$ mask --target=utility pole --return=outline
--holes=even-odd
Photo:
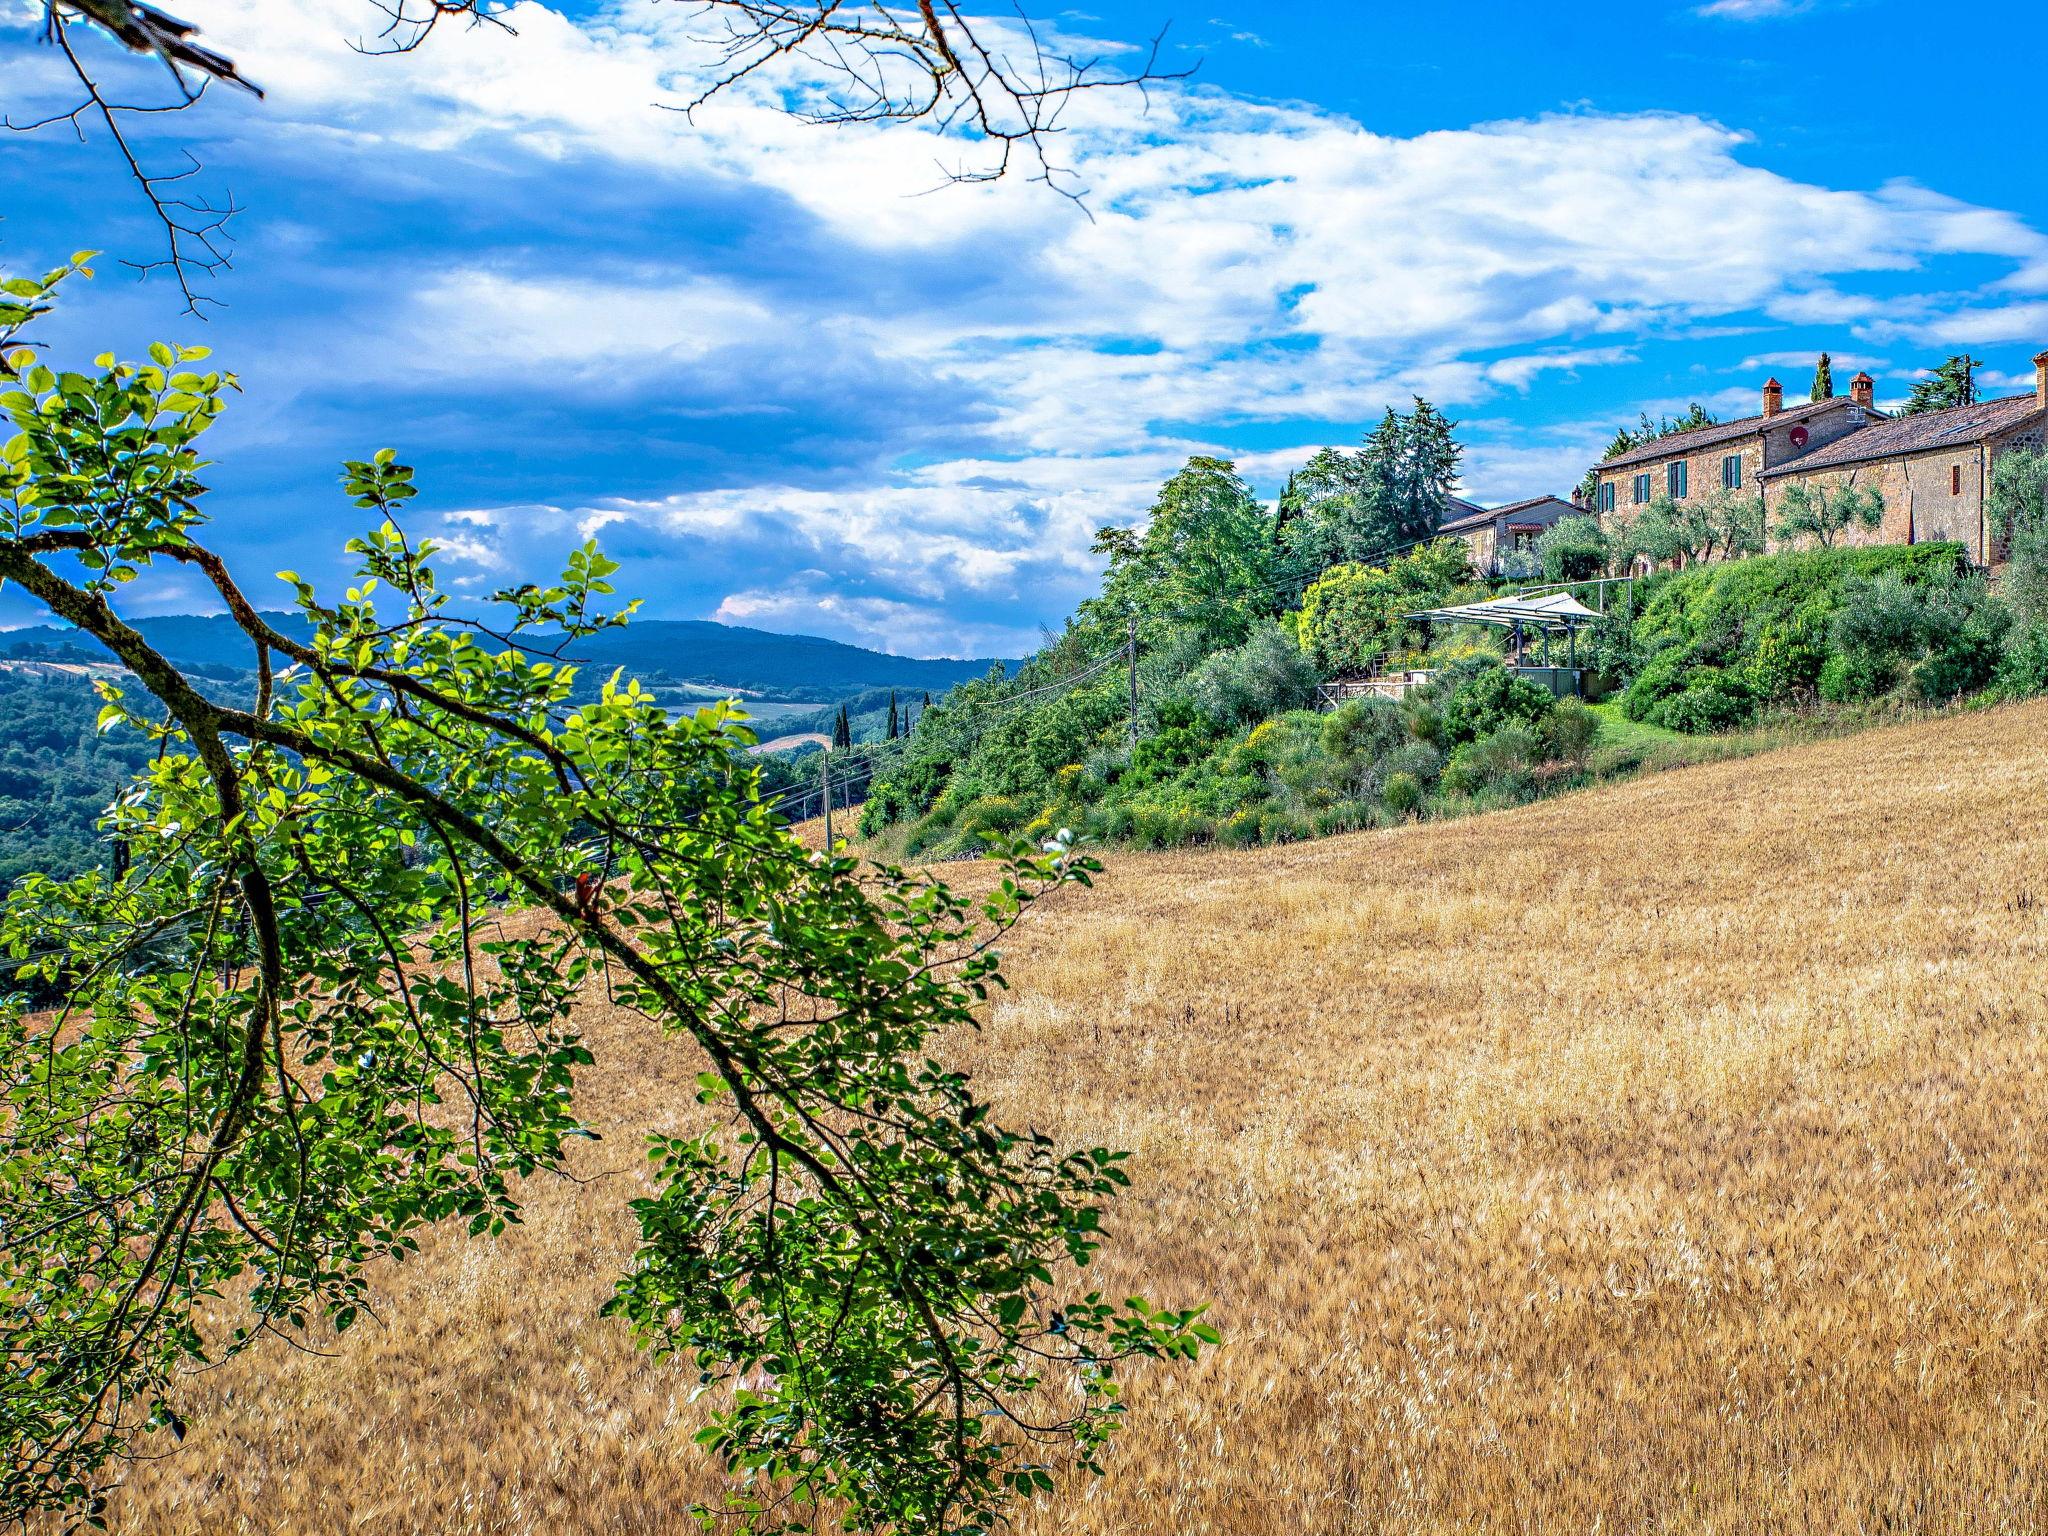
[[[829,765],[830,749],[821,750],[821,785],[824,808],[824,838],[825,848],[828,854],[832,846],[832,802],[830,769]]]
[[[1134,608],[1129,615],[1127,650],[1128,666],[1128,735],[1130,747],[1134,750],[1138,740],[1138,691],[1137,668],[1138,642],[1137,617]]]

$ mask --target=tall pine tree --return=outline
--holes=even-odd
[[[1809,400],[1816,402],[1832,399],[1834,395],[1830,353],[1823,352],[1818,359]]]
[[[1397,542],[1405,543],[1428,538],[1443,520],[1464,451],[1453,435],[1456,425],[1424,398],[1415,396],[1415,410],[1403,424],[1403,442],[1395,502],[1395,530]]]
[[[846,707],[843,703],[839,708],[832,732],[832,744],[835,751],[850,748],[852,741],[850,719]]]
[[[892,741],[898,738],[900,733],[900,726],[896,693],[892,690],[889,696],[886,732],[886,739]]]
[[[1936,368],[1931,376],[1915,383],[1900,415],[1920,414],[1974,404],[1977,399],[1974,383],[1974,368],[1983,362],[1964,353],[1950,357]]]

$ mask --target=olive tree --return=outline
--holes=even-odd
[[[1772,534],[1785,542],[1811,541],[1817,548],[1832,548],[1844,533],[1856,528],[1875,530],[1882,526],[1885,503],[1882,493],[1873,487],[1855,487],[1845,484],[1817,487],[1796,483],[1786,487]]]
[[[1,1516],[67,1505],[89,1515],[151,1429],[182,1433],[180,1378],[271,1335],[348,1328],[367,1308],[374,1263],[407,1256],[429,1226],[459,1222],[479,1241],[519,1219],[521,1179],[558,1168],[579,1136],[577,998],[597,984],[697,1062],[700,1128],[650,1138],[651,1185],[631,1203],[641,1239],[608,1307],[657,1355],[681,1357],[711,1393],[702,1441],[729,1469],[730,1515],[742,1530],[790,1530],[821,1504],[853,1530],[986,1532],[1015,1495],[1050,1487],[1049,1448],[1092,1470],[1119,1414],[1119,1361],[1193,1354],[1215,1336],[1194,1312],[1111,1300],[1080,1285],[1125,1159],[1002,1125],[936,1049],[1001,982],[994,943],[1036,901],[1094,868],[1067,838],[1005,849],[989,896],[974,902],[929,877],[805,847],[760,800],[740,718],[725,705],[673,718],[632,680],[580,685],[575,642],[631,613],[608,608],[614,565],[586,544],[558,580],[464,607],[437,583],[433,545],[403,530],[414,477],[388,450],[344,467],[344,490],[365,516],[354,584],[337,597],[288,574],[299,622],[273,624],[204,541],[201,441],[237,385],[198,349],[154,346],[148,362],[60,372],[18,349],[1,403],[15,431],[0,453],[0,579],[106,649],[123,681],[105,686],[104,728],[140,732],[158,748],[153,764],[106,813],[107,863],[77,879],[25,878],[0,907],[14,990],[0,1001]],[[253,681],[244,697],[222,697],[151,647],[123,609],[166,570],[200,579],[247,639]],[[17,312],[43,307],[57,274],[17,291]]]

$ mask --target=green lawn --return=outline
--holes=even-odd
[[[1588,706],[1601,722],[1594,744],[1595,748],[1626,747],[1647,748],[1659,743],[1686,740],[1681,734],[1662,727],[1628,719],[1617,703],[1602,703]]]

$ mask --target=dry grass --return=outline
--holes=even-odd
[[[1097,891],[1063,898],[1010,947],[1015,990],[962,1052],[1011,1116],[1139,1151],[1140,1183],[1122,1211],[1107,1283],[1175,1300],[1212,1297],[1229,1342],[1204,1363],[1144,1378],[1111,1476],[1028,1510],[1024,1536],[1424,1532],[2032,1532],[2048,1526],[2048,1188],[2041,1157],[2048,1120],[2048,705],[1929,723],[1651,778],[1502,815],[1270,851],[1116,857]],[[450,1238],[382,1283],[384,1326],[349,1336],[332,1361],[266,1353],[198,1384],[187,1447],[138,1475],[115,1509],[121,1531],[677,1533],[707,1484],[682,1377],[641,1360],[595,1311],[627,1242],[618,1180],[535,1188],[525,1230],[491,1248]],[[595,1008],[592,1105],[609,1132],[584,1169],[634,1163],[636,1127],[682,1113],[692,1070]]]

